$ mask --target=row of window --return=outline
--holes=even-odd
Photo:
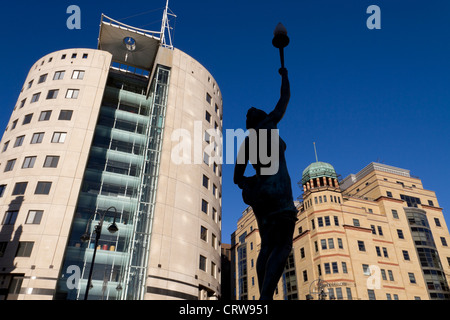
[[[202,226],[201,225],[200,232],[200,239],[206,242],[208,242],[208,230],[206,227]],[[220,247],[220,241],[218,241],[216,236],[215,234],[211,232],[211,238],[210,243],[211,241],[211,246],[215,249],[217,249],[218,244]]]
[[[61,110],[58,117],[58,120],[63,121],[69,121],[72,119],[73,111],[71,110]],[[52,112],[51,110],[46,110],[41,112],[39,116],[38,121],[46,121],[50,120]],[[30,123],[32,119],[34,114],[30,112],[30,114],[25,115],[23,121],[22,120],[22,125],[26,125]],[[12,122],[11,126],[11,130],[14,130],[16,127],[19,119],[17,119]]]
[[[48,195],[50,191],[52,183],[53,182],[47,182],[39,181],[36,186],[34,194],[43,195]],[[28,182],[17,182],[14,187],[12,192],[12,196],[24,195],[28,185]],[[4,195],[7,185],[0,185],[0,198]]]
[[[210,180],[206,175],[203,175],[202,183],[203,187],[209,190],[210,183],[209,179]],[[212,186],[212,193],[215,198],[217,198],[218,194],[218,189],[216,185],[216,184],[213,183]]]
[[[323,217],[318,217],[317,219],[317,223],[318,227],[331,226],[331,220],[330,216],[327,216]],[[335,226],[339,226],[339,220],[338,216],[333,216],[332,218]],[[316,228],[315,219],[311,219],[311,227],[313,231]],[[299,230],[300,234],[302,233],[300,229]]]
[[[341,203],[341,199],[340,196],[332,195],[322,195],[318,196],[315,196],[314,199],[314,203],[317,204],[327,203],[328,201],[334,203]],[[305,209],[309,208],[313,204],[312,199],[310,199],[305,202]]]
[[[43,213],[45,213],[41,210],[29,210],[28,213],[25,223],[26,224],[40,224],[42,219]],[[5,214],[2,220],[2,225],[14,225],[17,219],[17,217],[19,213],[19,211],[15,210],[13,211],[9,211],[5,212]]]
[[[57,168],[58,163],[60,158],[59,156],[46,156],[46,158],[43,165],[44,168]],[[33,168],[37,158],[37,156],[28,156],[30,157],[25,157],[22,165],[22,169]],[[12,171],[14,168],[17,159],[13,159],[8,161],[4,171],[6,172],[8,171]]]
[[[79,95],[80,90],[78,89],[67,89],[65,96],[66,99],[77,99]],[[46,100],[50,100],[57,99],[59,93],[59,89],[52,89],[47,91]],[[41,92],[40,92],[33,94],[31,98],[30,103],[34,103],[38,102],[41,96]],[[21,108],[25,105],[27,98],[24,98],[20,103],[19,108]]]
[[[207,259],[205,256],[201,255],[199,257],[199,269],[205,272],[207,272]],[[211,261],[209,270],[212,277],[217,278],[217,271],[221,272],[219,271],[221,270],[217,270],[217,266],[215,262]]]
[[[417,207],[418,204],[422,204],[420,198],[410,196],[406,195],[400,194],[401,201],[402,200],[406,202],[408,207]],[[386,191],[387,198],[388,197],[393,198],[392,192],[390,191]],[[434,206],[434,204],[432,200],[427,200],[429,206]]]
[[[65,132],[54,132],[51,141],[51,143],[64,143],[68,134]],[[31,144],[37,144],[42,143],[45,133],[43,132],[33,133],[30,143]],[[14,142],[13,148],[19,147],[22,146],[25,138],[25,135],[21,135],[23,136],[16,137],[15,144]],[[6,151],[9,145],[10,141],[6,141],[4,145],[2,152]],[[11,171],[9,170],[4,170],[7,171]]]
[[[74,70],[72,74],[72,75],[71,79],[78,80],[82,80],[84,79],[85,71],[83,70]],[[66,70],[60,70],[62,71],[57,71],[54,73],[53,80],[60,80],[64,79],[65,74]],[[47,73],[40,76],[36,84],[40,84],[46,82],[46,81],[48,77],[48,73]],[[34,78],[33,80],[29,81],[27,85],[27,90],[31,88],[34,82]],[[20,106],[23,107],[23,106],[24,105]]]
[[[202,199],[201,209],[203,213],[207,214],[208,216],[209,210],[209,204],[206,200]],[[212,208],[211,217],[213,221],[217,222],[217,218],[220,223],[221,220],[221,216],[217,214],[217,210],[213,207]]]
[[[72,53],[71,58],[71,59],[75,59],[79,56],[78,55],[77,53]],[[83,53],[82,55],[82,59],[88,59],[88,53]],[[44,65],[45,61],[46,60],[42,60],[41,64],[36,64],[35,69],[37,69],[39,65],[40,66]],[[62,54],[61,56],[61,60],[65,60],[67,58],[67,54]],[[48,63],[52,62],[53,61],[53,57],[51,57],[48,59]]]
[[[34,244],[34,242],[26,241],[19,241],[17,250],[15,254],[15,257],[30,257],[31,255]],[[7,245],[8,247],[9,242],[0,242],[0,258],[3,257],[6,251]]]

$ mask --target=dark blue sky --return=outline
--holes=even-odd
[[[302,194],[297,184],[304,169],[315,160],[313,142],[317,145],[319,160],[330,163],[343,178],[375,161],[407,169],[422,179],[425,188],[435,191],[446,218],[450,223],[450,136],[448,126],[450,119],[450,2],[443,0],[400,1],[364,0],[250,0],[240,1],[170,0],[170,7],[177,17],[172,23],[174,27],[174,45],[199,61],[212,73],[220,88],[224,99],[224,129],[244,128],[247,109],[252,106],[270,111],[278,101],[280,84],[278,51],[271,44],[274,27],[281,21],[288,30],[292,42],[286,49],[286,62],[291,82],[292,98],[285,117],[280,124],[280,134],[287,144],[287,157],[295,198]],[[82,47],[96,48],[101,13],[128,24],[150,30],[159,30],[165,0],[141,1],[25,1],[8,2],[0,13],[2,80],[0,96],[2,114],[0,127],[5,128],[29,69],[40,57],[57,50]],[[245,206],[241,199],[240,191],[232,183],[233,165],[223,165],[223,242],[227,243]],[[374,4],[381,8],[381,30],[370,30],[366,27],[367,7]],[[73,3],[81,8],[81,30],[68,30],[66,8]]]

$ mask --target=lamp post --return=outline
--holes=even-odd
[[[307,296],[307,300],[313,300],[313,294],[317,294],[319,300],[325,300],[327,296],[327,295],[325,292],[324,288],[329,286],[329,284],[325,281],[319,278],[318,279],[313,281],[310,286],[309,294]],[[313,287],[314,284],[315,286],[315,288],[311,288]],[[314,291],[314,289],[317,289],[317,291]]]
[[[281,66],[283,69],[284,67],[284,48],[287,47],[290,42],[290,40],[288,36],[287,35],[287,31],[285,27],[280,23],[276,26],[274,33],[274,37],[272,43],[274,47],[278,48],[280,52]]]
[[[95,262],[96,255],[98,243],[100,238],[103,224],[106,213],[108,213],[112,208],[115,211],[113,223],[108,227],[108,231],[112,234],[116,233],[119,230],[116,224],[117,209],[114,207],[110,207],[101,215],[99,223],[95,226],[94,230],[95,236],[95,242],[93,255],[90,268],[84,299],[87,300],[91,284],[92,279],[93,269]],[[86,227],[85,233],[81,237],[81,241],[85,242],[90,240],[90,235],[88,232],[89,223]]]

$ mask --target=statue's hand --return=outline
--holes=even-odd
[[[282,76],[288,76],[288,70],[285,68],[280,68],[279,70],[279,74]]]

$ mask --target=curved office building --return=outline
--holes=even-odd
[[[0,299],[87,299],[91,300],[148,299],[214,299],[220,295],[221,187],[221,163],[222,97],[217,84],[211,74],[195,60],[179,50],[164,45],[155,33],[130,27],[103,16],[100,31],[98,49],[70,49],[52,53],[38,60],[29,73],[1,142],[0,167],[2,174],[0,178],[0,276],[4,279],[0,287]]]

